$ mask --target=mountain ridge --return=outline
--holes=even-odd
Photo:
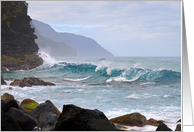
[[[114,55],[110,52],[98,44],[94,39],[80,35],[78,35],[70,33],[63,33],[57,32],[48,24],[46,24],[43,22],[36,20],[33,19],[32,22],[34,26],[38,31],[41,35],[52,40],[57,41],[55,42],[60,42],[64,43],[69,46],[76,50],[77,54],[77,56],[86,57],[86,56],[97,57],[113,57]]]

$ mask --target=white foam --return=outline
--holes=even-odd
[[[111,75],[111,72],[112,68],[108,68],[107,71],[106,69],[107,75]]]
[[[39,52],[38,55],[43,59],[44,63],[49,64],[51,66],[52,66],[57,63],[59,63],[54,59],[56,58],[52,57],[48,54],[44,52]]]
[[[109,66],[109,63],[105,62],[106,61],[101,61],[101,64],[96,67],[95,72],[97,72],[99,70],[104,69],[104,68]]]
[[[69,81],[82,81],[87,79],[91,76],[88,76],[88,77],[76,79],[66,78],[64,78],[64,80]]]

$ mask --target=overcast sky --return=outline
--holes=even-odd
[[[31,18],[41,21],[50,25],[55,31],[60,32],[66,32],[73,33],[84,36],[92,38],[98,42],[101,46],[108,50],[116,56],[181,56],[181,1],[26,1],[29,3],[28,12]]]

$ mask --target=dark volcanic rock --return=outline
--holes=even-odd
[[[2,74],[1,76],[1,85],[7,85],[7,84],[4,80]]]
[[[9,115],[5,112],[1,110],[1,131],[22,131],[22,130],[16,121]]]
[[[1,3],[1,14],[5,14],[7,17],[1,19],[1,55],[3,55],[15,57],[19,57],[26,54],[34,54],[38,52],[38,45],[35,43],[36,35],[34,35],[34,29],[32,29],[30,25],[30,21],[32,20],[27,14],[27,9],[28,7],[26,3],[18,1],[19,2],[12,2],[4,1],[2,2]],[[13,14],[16,13],[15,15]]]
[[[25,78],[21,80],[17,79],[13,81],[10,85],[12,86],[27,87],[32,87],[33,85],[38,86],[55,86],[55,84],[49,82],[45,82],[42,80],[38,78],[32,77],[27,77],[29,78]]]
[[[1,100],[1,111],[2,109],[5,113],[6,112],[12,107],[17,108],[18,110],[19,106],[16,101],[17,100],[11,100],[9,101],[5,100]]]
[[[157,127],[156,131],[172,131],[168,126],[164,124],[161,124]]]
[[[43,61],[37,54],[39,49],[37,43],[36,45],[35,40],[37,37],[34,33],[34,29],[30,27],[30,22],[32,19],[27,15],[27,11],[28,5],[26,2],[22,1],[2,1],[1,4],[1,56],[1,70],[11,70],[9,71],[18,70],[26,70],[34,68],[38,66],[42,65]]]
[[[104,114],[104,113],[96,109],[94,110],[85,109],[78,107],[74,105],[64,105],[62,114],[60,115],[54,130],[57,131],[116,131],[120,130],[116,128],[113,124],[109,122],[107,118]]]
[[[110,123],[111,122],[124,125],[133,126],[138,126],[142,127],[148,124],[146,117],[142,115],[139,113],[131,113],[133,114],[129,114],[114,118],[110,119]]]
[[[28,115],[24,113],[18,109],[11,107],[8,111],[7,113],[14,118],[17,123],[19,124],[20,128],[24,131],[29,131],[33,130],[33,129],[36,125],[37,124],[35,120],[31,117]]]
[[[181,131],[181,124],[177,124],[175,131]]]
[[[39,104],[39,106],[38,106],[29,114],[33,119],[37,121],[37,127],[39,127],[43,130],[49,131],[49,130],[54,128],[55,126],[60,113],[53,104],[50,100],[48,100],[44,103]]]

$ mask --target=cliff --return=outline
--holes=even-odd
[[[38,47],[39,47],[41,51],[47,52],[49,55],[54,56],[77,56],[76,50],[67,45],[63,42],[58,42],[50,39],[43,36],[38,32],[37,28],[35,28],[35,33],[37,37],[37,39],[35,39],[35,41],[38,45]],[[34,29],[34,26],[31,22],[31,25]]]
[[[26,2],[22,1],[2,1],[1,4],[1,70],[7,70],[5,69],[12,70],[23,70],[35,68],[43,63],[43,61],[37,54],[39,49],[37,43],[36,45],[35,40],[37,37],[34,33],[34,29],[31,28],[30,24],[31,18],[27,15],[27,11],[28,5]]]
[[[93,39],[88,37],[83,36],[69,33],[59,33],[54,30],[50,25],[44,23],[33,19],[32,22],[32,23],[37,30],[38,30],[39,34],[56,42],[65,43],[66,45],[71,47],[76,50],[78,58],[79,57],[83,56],[98,57],[113,57],[113,54],[104,48]],[[57,50],[54,51],[57,52]],[[38,40],[37,41],[38,43]]]

